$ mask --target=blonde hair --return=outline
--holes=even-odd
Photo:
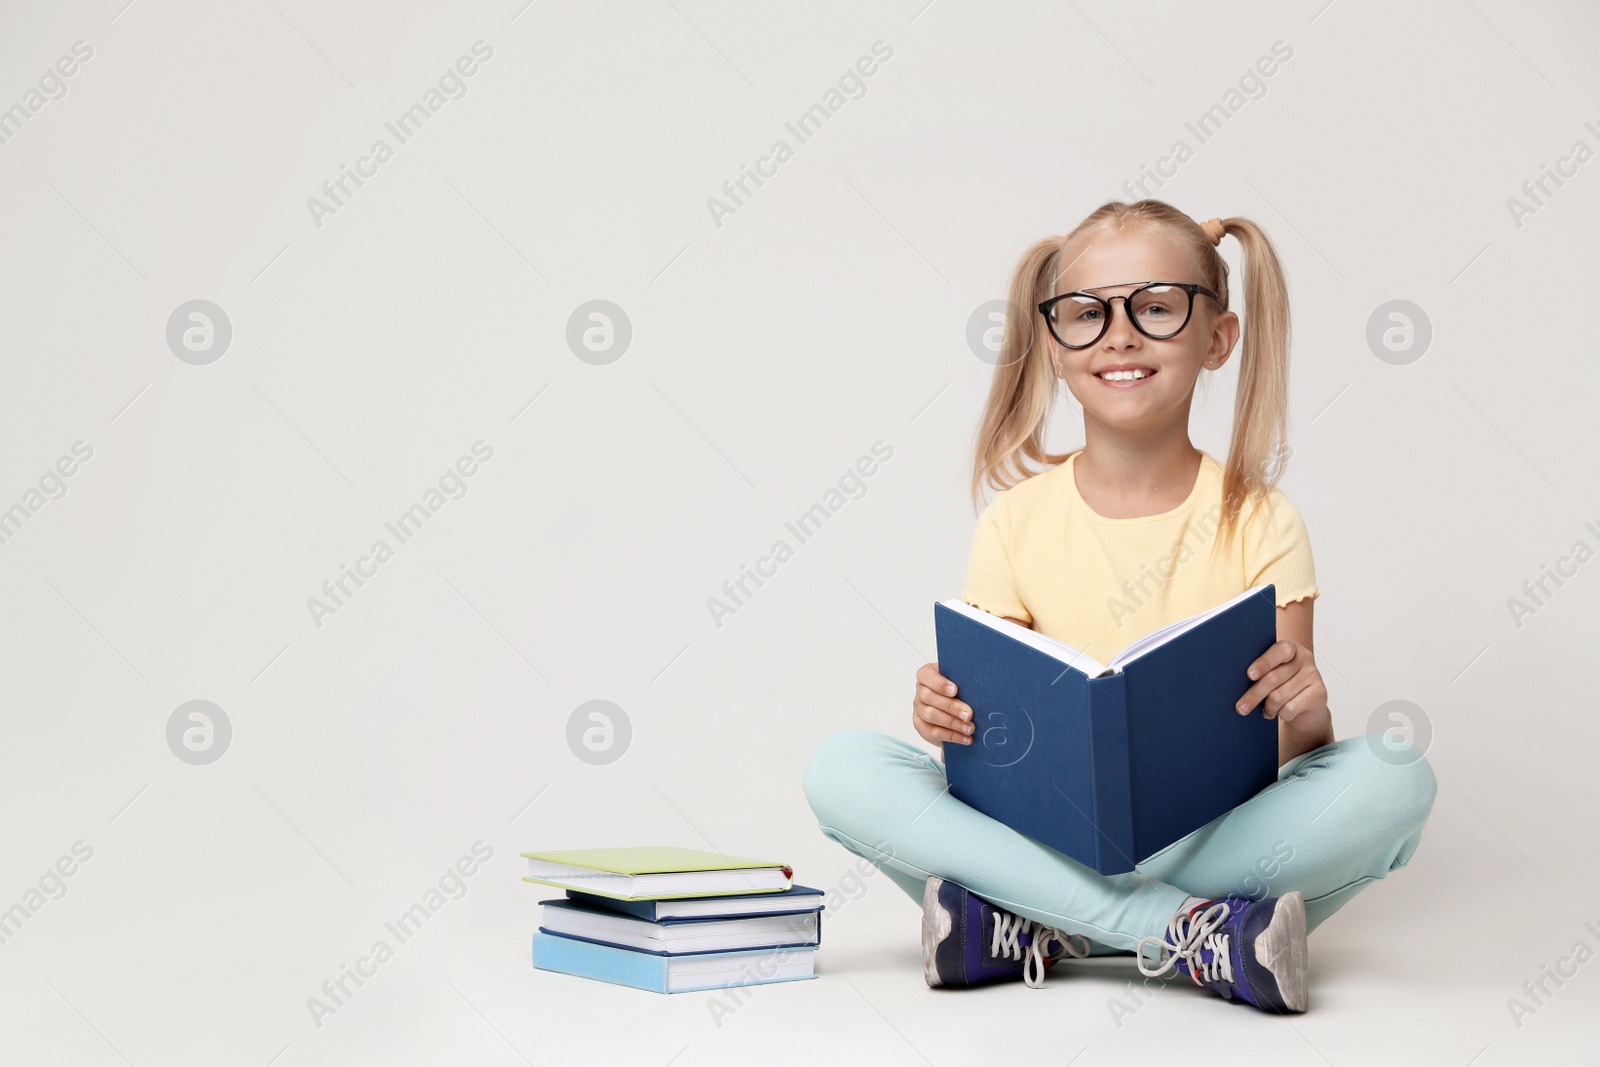
[[[985,485],[1004,490],[1037,473],[1029,461],[1055,467],[1082,449],[1052,455],[1044,449],[1044,431],[1055,402],[1059,385],[1050,356],[1051,338],[1036,305],[1053,295],[1056,282],[1071,263],[1064,253],[1079,237],[1137,227],[1163,235],[1188,252],[1200,271],[1197,281],[1217,292],[1216,312],[1229,309],[1228,266],[1197,221],[1163,201],[1147,199],[1133,203],[1105,202],[1065,236],[1044,238],[1025,251],[1013,273],[1001,351],[977,434],[971,490],[976,507]],[[1260,500],[1278,481],[1287,433],[1289,310],[1286,283],[1275,249],[1264,232],[1247,218],[1222,219],[1225,233],[1233,235],[1243,246],[1244,325],[1238,389],[1224,481],[1221,524],[1225,542],[1233,537],[1245,499]]]

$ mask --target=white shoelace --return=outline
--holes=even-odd
[[[1042,986],[1047,962],[1064,955],[1079,958],[1086,957],[1089,949],[1087,940],[1026,918],[996,909],[990,955],[996,958],[1023,959],[1024,950],[1019,940],[1022,933],[1032,932],[1031,942],[1027,948],[1023,971],[1025,983],[1034,989]],[[1046,953],[1044,947],[1052,939],[1058,941],[1063,947],[1056,953]]]
[[[1141,973],[1150,977],[1160,976],[1175,968],[1180,957],[1187,963],[1191,979],[1196,985],[1221,979],[1233,984],[1234,977],[1229,949],[1230,935],[1215,933],[1228,917],[1230,909],[1228,903],[1217,901],[1208,907],[1176,915],[1170,920],[1165,937],[1145,937],[1140,940],[1136,955],[1136,962]],[[1155,969],[1147,969],[1143,950],[1146,942],[1153,942],[1166,952],[1166,958]],[[1208,948],[1213,952],[1210,962],[1202,962],[1202,951]]]

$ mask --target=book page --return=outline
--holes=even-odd
[[[1184,620],[1170,624],[1134,641],[1112,658],[1109,665],[1112,670],[1120,670],[1122,666],[1164,644],[1250,597],[1265,587],[1259,586],[1242,593],[1228,601]]]

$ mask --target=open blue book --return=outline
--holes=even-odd
[[[958,686],[958,697],[974,709],[973,744],[944,743],[942,750],[951,794],[960,801],[1103,874],[1121,873],[1253,796],[1277,779],[1277,724],[1254,709],[1242,716],[1233,707],[1252,683],[1245,671],[1276,639],[1275,588],[1270,584],[1138,639],[1104,665],[1068,645],[954,599],[934,604],[939,671]]]

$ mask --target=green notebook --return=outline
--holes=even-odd
[[[677,847],[660,846],[605,849],[588,849],[522,853],[530,865],[524,880],[624,900],[643,900],[783,892],[792,886],[792,869],[786,864]]]

